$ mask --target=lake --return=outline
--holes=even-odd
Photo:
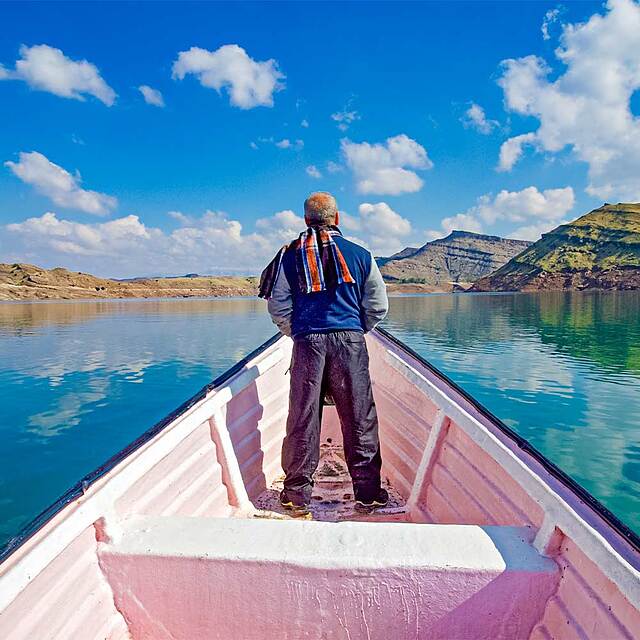
[[[274,333],[263,302],[251,299],[179,300],[0,303],[0,546],[69,487]],[[640,534],[640,292],[602,293],[465,294],[394,297],[384,326],[459,384],[603,502],[627,524]]]

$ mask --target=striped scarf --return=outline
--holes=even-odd
[[[311,293],[324,291],[328,288],[334,288],[339,284],[355,282],[340,250],[332,237],[342,235],[337,227],[309,227],[306,231],[300,234],[296,244],[296,263],[300,288],[303,293]]]
[[[260,281],[259,296],[269,299],[278,274],[284,253],[289,249],[295,250],[295,255],[299,289],[303,293],[312,293],[319,292],[334,288],[340,284],[356,282],[350,272],[342,253],[333,238],[342,235],[338,228],[334,226],[325,226],[321,227],[310,227],[300,235],[298,239],[283,247],[263,272]]]

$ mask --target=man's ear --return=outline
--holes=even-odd
[[[340,216],[338,211],[336,211],[335,222],[335,226],[338,226],[339,224],[339,218]]]

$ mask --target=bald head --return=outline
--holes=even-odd
[[[334,225],[338,224],[338,212],[336,200],[332,195],[326,192],[314,192],[304,202],[305,221],[307,225],[311,226]]]

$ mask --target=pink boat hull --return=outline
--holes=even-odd
[[[640,552],[542,460],[526,451],[488,415],[433,370],[382,333],[368,336],[384,463],[383,472],[393,496],[392,507],[375,514],[353,512],[347,477],[341,470],[339,425],[334,409],[326,407],[323,425],[323,453],[312,522],[283,519],[275,499],[282,473],[279,460],[287,410],[290,340],[282,338],[254,355],[242,367],[116,461],[78,496],[40,526],[0,564],[0,638],[9,640],[46,639],[220,639],[229,640],[321,638],[345,640],[429,639],[631,639],[640,637]]]

